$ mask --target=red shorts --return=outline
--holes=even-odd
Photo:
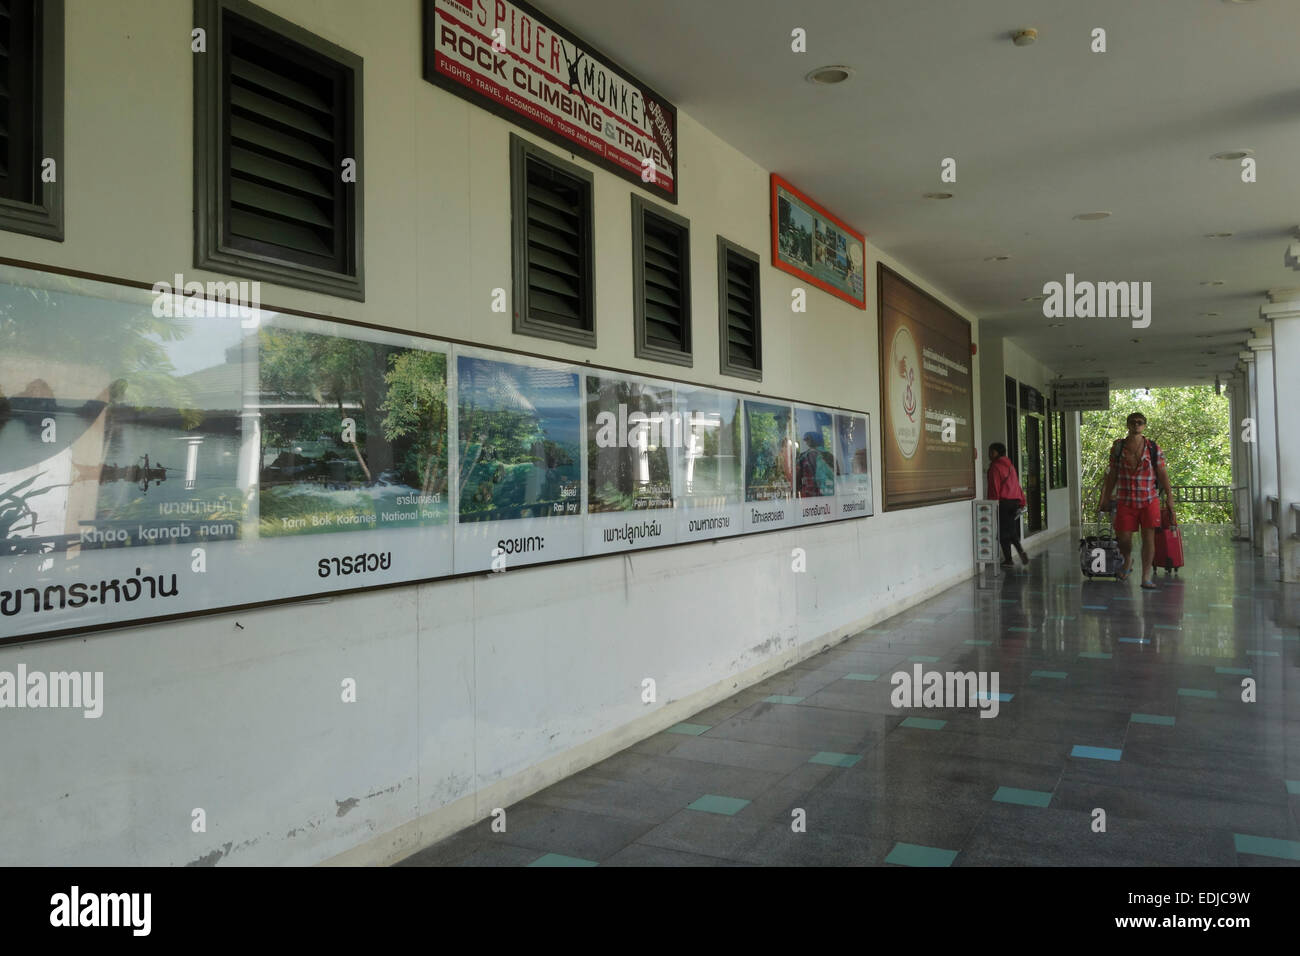
[[[1121,503],[1117,505],[1114,523],[1114,529],[1118,532],[1132,532],[1142,528],[1158,528],[1161,523],[1161,512],[1159,499],[1153,499],[1142,506],[1129,505]]]

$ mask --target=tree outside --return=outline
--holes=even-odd
[[[1227,393],[1218,396],[1211,385],[1110,391],[1110,410],[1082,412],[1080,431],[1084,517],[1095,514],[1108,464],[1111,442],[1127,434],[1126,419],[1133,412],[1141,412],[1149,422],[1145,434],[1164,451],[1171,485],[1212,485],[1231,486],[1231,426]],[[1179,523],[1228,523],[1232,518],[1228,505],[1185,502],[1176,505]]]

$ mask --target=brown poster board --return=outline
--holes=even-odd
[[[975,498],[972,356],[970,323],[886,267],[878,263],[878,296],[880,347],[882,490],[884,511]]]

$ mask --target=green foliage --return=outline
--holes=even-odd
[[[1080,433],[1083,480],[1082,490],[1085,514],[1095,510],[1109,462],[1110,443],[1127,434],[1126,419],[1133,412],[1141,412],[1149,422],[1144,434],[1159,445],[1165,456],[1171,485],[1231,485],[1231,427],[1227,394],[1217,396],[1209,385],[1151,389],[1112,390],[1110,410],[1082,412]],[[1177,507],[1179,522],[1226,522],[1231,519],[1228,506],[1180,502]]]

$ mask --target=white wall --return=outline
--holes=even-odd
[[[382,862],[394,859],[696,710],[722,694],[971,575],[969,504],[962,502],[837,524],[275,607],[0,648],[0,670],[103,670],[107,703],[97,721],[71,711],[7,711],[0,741],[0,864],[118,864]],[[768,173],[680,112],[681,214],[691,219],[696,363],[689,372],[632,358],[629,182],[595,170],[597,350],[511,335],[509,317],[488,311],[493,287],[509,288],[508,135],[518,129],[420,79],[419,3],[272,0],[265,7],[364,57],[366,302],[358,303],[262,283],[262,303],[743,389],[751,385],[718,374],[715,241],[718,232],[762,255],[765,393],[866,410],[872,415],[876,511],[881,508],[875,283],[868,272],[866,312],[810,288],[806,315],[788,311],[794,278],[769,267]],[[144,0],[67,0],[66,241],[60,244],[0,232],[0,255],[132,280],[227,278],[193,269],[191,4]],[[932,285],[867,246],[868,269],[877,258],[934,293]],[[641,704],[642,678],[656,678],[659,703]],[[340,702],[340,681],[356,678],[358,703]],[[791,573],[790,551],[806,548],[808,573]],[[208,815],[205,834],[190,830],[194,807]]]

